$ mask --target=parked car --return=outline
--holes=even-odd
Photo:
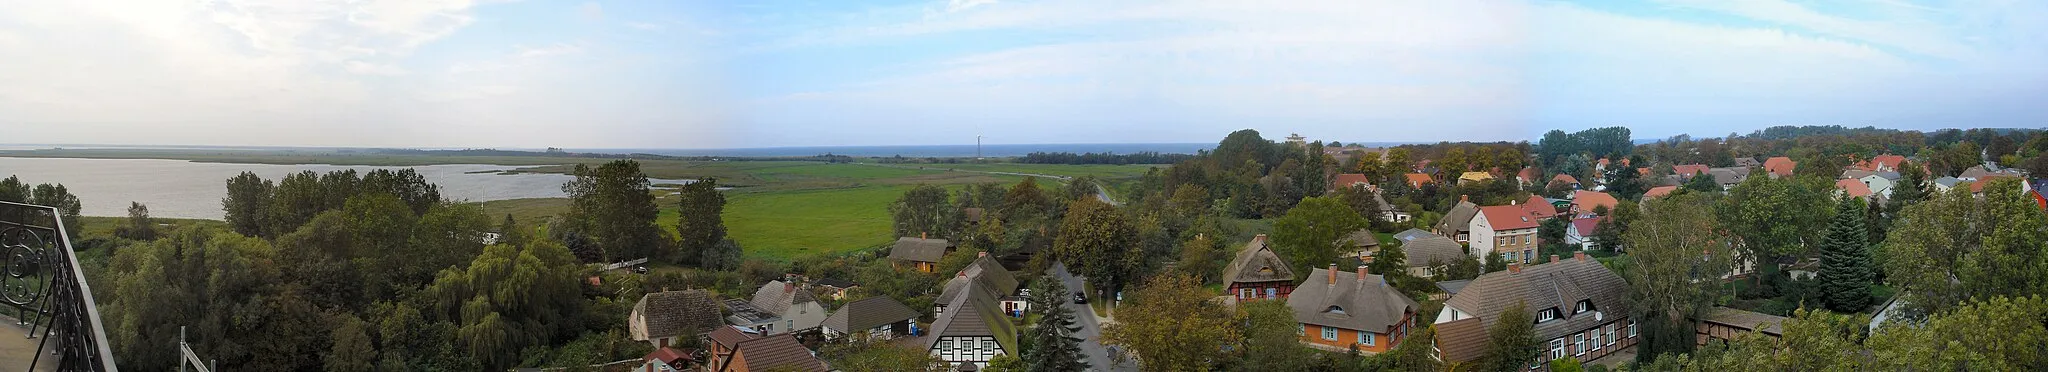
[[[1084,293],[1080,292],[1073,292],[1073,302],[1079,304],[1087,304],[1088,300]]]
[[[645,266],[638,266],[633,269],[634,273],[643,274],[647,274],[650,270]]]

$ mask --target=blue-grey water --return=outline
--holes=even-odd
[[[490,165],[439,165],[404,167],[204,163],[179,160],[129,159],[11,158],[0,156],[0,179],[13,174],[29,184],[60,183],[83,202],[81,214],[89,216],[124,216],[131,201],[145,203],[155,217],[220,219],[223,214],[220,201],[225,195],[225,181],[247,170],[274,182],[287,174],[308,170],[323,173],[334,170],[353,169],[361,173],[376,169],[413,168],[430,182],[439,185],[444,197],[452,200],[483,201],[564,196],[560,186],[574,177],[560,174],[519,173],[515,174],[477,173],[515,169],[522,167]],[[689,180],[658,180],[654,183],[685,183]]]

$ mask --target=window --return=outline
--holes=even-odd
[[[1277,299],[1277,288],[1266,288],[1266,299]]]
[[[1550,359],[1561,359],[1564,357],[1565,353],[1564,347],[1565,343],[1563,339],[1555,339],[1550,341],[1551,356]]]
[[[1604,327],[1605,339],[1605,343],[1610,346],[1616,342],[1615,331],[1615,325],[1609,324]]]
[[[1376,346],[1376,334],[1369,332],[1362,332],[1357,332],[1359,341],[1358,342],[1367,346]]]
[[[1336,328],[1332,327],[1324,326],[1322,329],[1322,339],[1329,341],[1333,341],[1337,340],[1338,332]]]
[[[1578,302],[1578,303],[1573,314],[1577,314],[1595,310],[1594,306],[1590,302],[1590,300],[1582,300]]]
[[[1525,264],[1529,264],[1535,255],[1533,250],[1523,250],[1523,259]]]
[[[1305,325],[1301,324],[1297,324],[1297,335],[1300,336],[1305,336]]]
[[[1505,255],[1505,259],[1509,261],[1513,261],[1516,260],[1516,252],[1506,252]]]
[[[1572,335],[1573,343],[1573,355],[1577,356],[1584,355],[1587,351],[1585,343],[1585,335],[1576,333]]]
[[[1627,337],[1631,337],[1632,338],[1637,336],[1636,322],[1632,318],[1628,325]]]
[[[1586,336],[1591,340],[1592,348],[1594,350],[1599,350],[1603,348],[1600,329],[1586,331],[1590,335]]]
[[[1250,299],[1255,298],[1256,294],[1255,289],[1249,288],[1241,288],[1239,299]]]
[[[1540,311],[1536,320],[1537,323],[1540,323],[1556,319],[1558,317],[1555,308],[1551,309],[1545,309]]]

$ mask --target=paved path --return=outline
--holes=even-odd
[[[1125,360],[1120,363],[1110,358],[1108,348],[1101,343],[1101,324],[1106,319],[1098,318],[1088,304],[1073,303],[1070,299],[1066,305],[1076,316],[1076,322],[1082,329],[1073,335],[1082,339],[1081,348],[1087,359],[1092,371],[1138,371],[1138,365],[1136,361]],[[1051,277],[1056,278],[1068,287],[1070,292],[1086,288],[1083,278],[1076,277],[1066,271],[1063,264],[1056,263],[1048,271]],[[1071,298],[1070,294],[1066,297]]]
[[[0,316],[0,321],[6,324],[0,326],[0,370],[9,371],[15,371],[28,370],[31,362],[35,359],[38,347],[42,339],[30,339],[26,337],[28,332],[27,327],[14,325],[18,322],[9,316]],[[57,360],[55,356],[49,354],[55,346],[54,343],[43,350],[43,355],[35,369],[37,371],[56,371]]]

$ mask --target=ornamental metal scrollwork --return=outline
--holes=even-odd
[[[0,271],[0,301],[19,306],[30,305],[42,298],[49,283],[44,263],[49,242],[34,230],[13,226],[0,226],[0,252],[5,254],[0,257],[0,265],[4,265],[4,271]]]

